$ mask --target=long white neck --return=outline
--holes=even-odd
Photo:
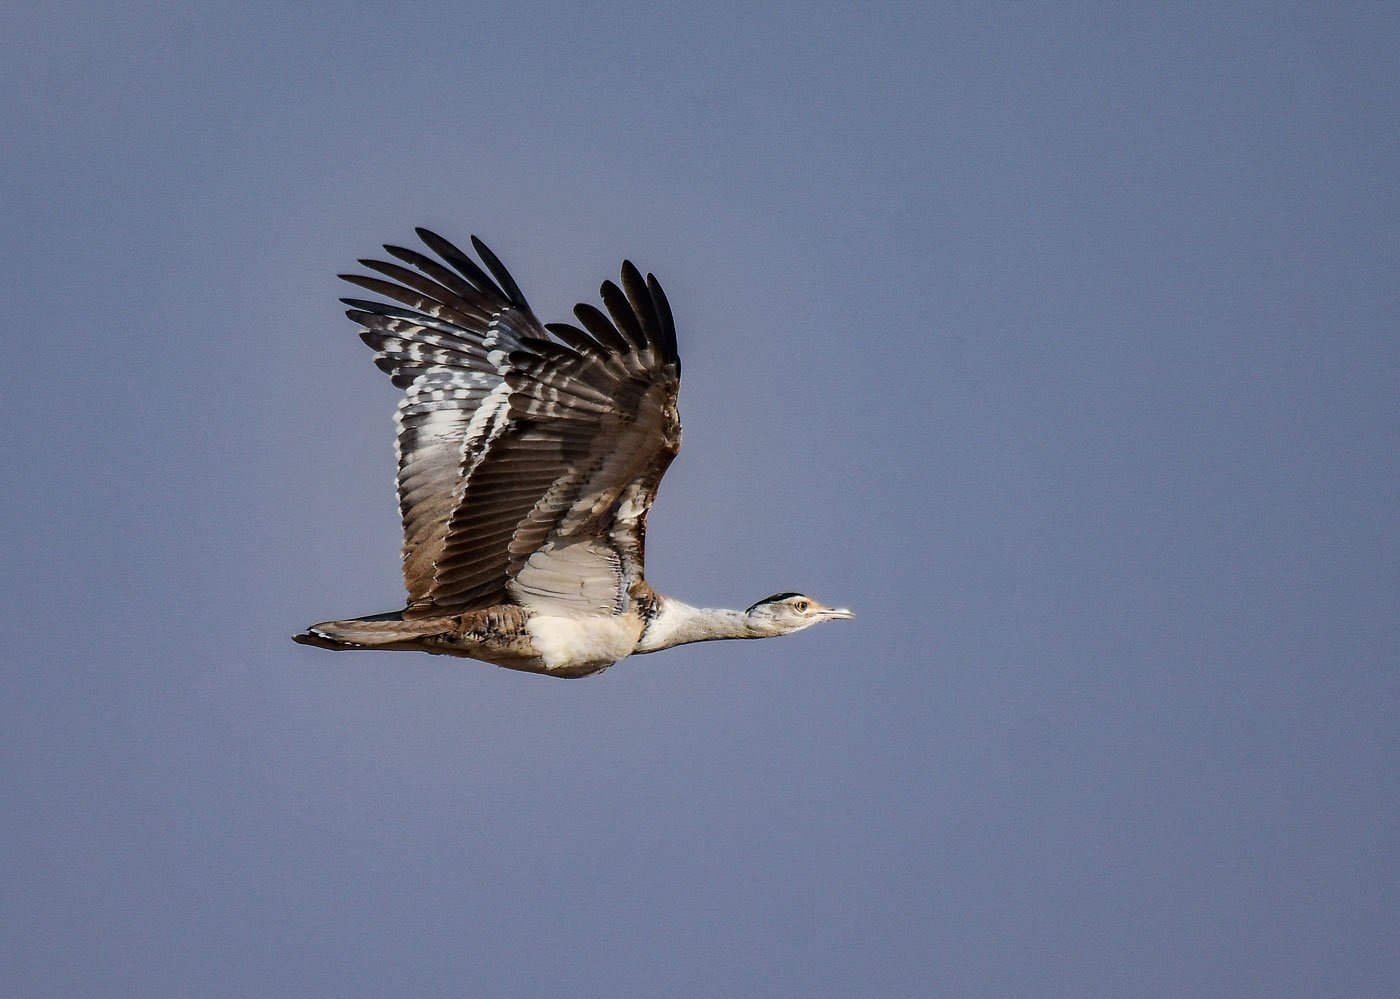
[[[673,599],[663,597],[660,609],[637,645],[636,653],[652,652],[688,643],[725,639],[743,639],[760,637],[750,628],[744,611],[729,609],[695,608]]]

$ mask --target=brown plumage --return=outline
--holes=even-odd
[[[625,655],[708,638],[765,636],[771,614],[734,620],[734,612],[703,613],[657,595],[644,580],[645,521],[663,475],[682,444],[677,405],[681,371],[673,316],[659,282],[624,261],[620,284],[605,282],[599,291],[606,312],[584,303],[574,309],[580,325],[540,323],[501,261],[476,237],[471,238],[480,263],[435,233],[419,228],[419,237],[439,259],[399,246],[384,247],[399,262],[359,261],[380,276],[342,275],[344,279],[386,300],[343,299],[379,365],[405,393],[397,413],[398,493],[404,533],[403,570],[409,600],[403,611],[316,625],[296,637],[300,643],[335,649],[401,649],[471,657],[513,668],[570,677],[598,672]],[[801,598],[812,614],[850,616]],[[804,618],[785,630],[815,623]]]

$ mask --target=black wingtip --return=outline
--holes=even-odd
[[[618,353],[628,353],[631,348],[629,341],[621,334],[606,315],[596,307],[588,303],[578,303],[574,309],[574,314],[586,331],[591,335],[607,350]]]
[[[513,302],[505,291],[474,261],[465,252],[445,238],[424,227],[418,227],[414,230],[422,241],[460,274],[481,291],[508,302]]]
[[[660,325],[668,360],[680,370],[681,363],[679,354],[677,337],[673,314],[668,300],[660,283],[653,274],[647,273],[646,282],[648,290],[657,310]]]
[[[634,313],[639,321],[648,341],[665,350],[665,336],[656,305],[645,282],[636,266],[629,260],[624,260],[621,269],[621,278],[623,289]]]
[[[529,311],[529,306],[519,287],[505,266],[483,241],[473,234],[470,238],[471,243],[478,255],[511,301],[521,309]]]
[[[546,330],[552,334],[579,354],[592,354],[600,349],[599,343],[585,331],[569,323],[550,323],[545,325]]]
[[[618,330],[630,343],[635,350],[642,351],[647,348],[648,340],[641,317],[627,295],[613,281],[604,281],[600,287],[600,295]]]

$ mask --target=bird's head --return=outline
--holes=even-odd
[[[763,599],[748,608],[745,613],[745,620],[748,627],[757,637],[777,636],[796,632],[825,621],[851,619],[855,616],[851,611],[843,608],[830,608],[803,594],[789,592],[777,594]]]

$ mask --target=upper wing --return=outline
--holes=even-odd
[[[510,275],[491,252],[473,236],[474,247],[492,273],[488,274],[457,247],[428,230],[418,229],[419,237],[451,267],[414,250],[386,244],[386,252],[417,270],[392,263],[361,259],[360,264],[393,280],[349,274],[340,277],[397,304],[344,298],[350,318],[364,327],[361,338],[377,351],[376,364],[407,391],[396,412],[397,486],[404,533],[403,568],[410,606],[428,600],[446,537],[447,523],[460,499],[465,456],[478,450],[487,436],[483,417],[490,407],[483,404],[505,393],[501,358],[520,347],[524,338],[546,335]]]
[[[589,304],[574,309],[584,328],[552,323],[553,342],[528,338],[508,357],[507,394],[485,447],[467,467],[462,500],[451,520],[431,596],[435,606],[483,606],[508,599],[557,612],[619,613],[626,609],[633,590],[642,584],[645,518],[665,470],[679,449],[682,434],[676,406],[681,374],[674,326],[664,293],[653,276],[644,279],[629,261],[622,267],[622,287],[606,281],[600,291],[611,318]]]
[[[475,238],[473,242],[495,281],[448,242],[420,229],[425,242],[456,269],[455,274],[419,254],[393,247],[385,248],[423,273],[362,260],[401,284],[370,278],[348,278],[409,308],[352,300],[351,318],[367,327],[362,336],[381,353],[376,362],[409,390],[399,410],[399,491],[405,531],[405,575],[412,611],[423,614],[513,601],[568,612],[620,613],[642,581],[645,517],[662,475],[681,444],[676,406],[681,370],[670,308],[657,280],[624,263],[621,288],[608,281],[601,290],[610,317],[588,304],[574,310],[584,329],[560,323],[541,328],[504,266]]]

